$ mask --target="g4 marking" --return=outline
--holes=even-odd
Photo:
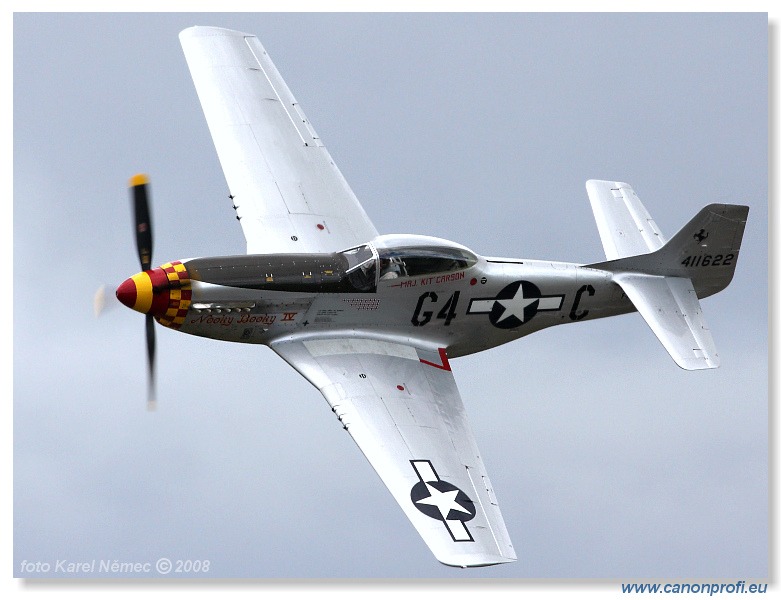
[[[437,303],[438,297],[435,292],[424,292],[419,298],[414,312],[411,321],[414,326],[422,326],[429,323],[434,313],[429,310],[423,311],[424,304],[428,301],[432,303]],[[436,319],[444,319],[444,325],[447,327],[456,316],[456,309],[460,293],[459,291],[455,291],[447,301],[437,315]]]

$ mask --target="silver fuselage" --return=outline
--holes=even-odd
[[[192,303],[179,330],[184,333],[233,342],[269,344],[286,338],[348,336],[376,338],[406,342],[423,338],[433,346],[446,349],[449,357],[463,356],[497,346],[551,326],[611,316],[633,311],[634,307],[608,272],[571,263],[546,261],[478,257],[477,262],[464,270],[380,280],[372,292],[307,292],[302,290],[254,289],[192,280]],[[230,256],[222,260],[225,269],[230,267]]]

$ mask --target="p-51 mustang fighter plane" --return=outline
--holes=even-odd
[[[267,345],[320,390],[340,422],[360,448],[438,560],[447,565],[469,567],[514,561],[516,556],[464,409],[451,368],[451,359],[491,348],[547,327],[638,311],[679,366],[685,369],[715,368],[720,362],[698,300],[726,288],[733,276],[749,207],[723,204],[707,205],[670,240],[665,238],[628,183],[592,180],[585,184],[608,260],[588,265],[535,260],[482,257],[456,242],[418,235],[379,235],[256,36],[212,27],[193,27],[179,35],[247,244],[247,255],[176,260],[152,269],[152,241],[145,175],[131,179],[142,271],[121,284],[115,293],[122,303],[146,315],[151,381],[154,352],[154,321],[185,333],[228,341]]]

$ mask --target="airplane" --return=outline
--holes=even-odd
[[[148,176],[139,174],[130,179],[141,272],[124,281],[115,292],[121,303],[145,315],[151,400],[154,387],[155,322],[183,333],[234,342],[267,345],[320,391],[340,424],[350,434],[438,561],[453,567],[480,567],[516,561],[517,557],[467,417],[453,374],[453,359],[492,348],[552,326],[639,312],[678,366],[688,370],[717,368],[720,360],[698,300],[723,290],[733,278],[749,207],[719,203],[706,206],[672,237],[665,238],[629,183],[591,179],[585,184],[607,260],[590,264],[481,256],[460,244],[440,238],[406,234],[380,235],[255,35],[214,27],[191,27],[178,35],[229,187],[229,197],[246,239],[247,254],[174,260],[153,268]]]

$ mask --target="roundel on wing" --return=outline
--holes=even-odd
[[[476,514],[476,509],[473,501],[461,490],[447,481],[440,480],[427,482],[421,481],[414,485],[410,494],[412,502],[419,511],[432,518],[443,521],[457,520],[465,522],[474,518]]]

